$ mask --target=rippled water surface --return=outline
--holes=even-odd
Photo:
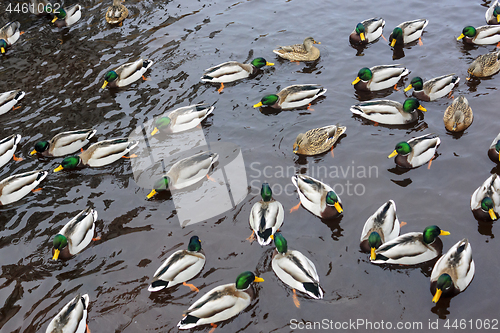
[[[476,56],[495,50],[495,46],[468,47],[456,40],[464,25],[482,26],[489,1],[401,1],[397,2],[279,1],[178,1],[126,0],[129,16],[121,27],[110,27],[103,18],[110,1],[82,0],[83,16],[77,24],[63,31],[52,26],[49,19],[21,13],[3,13],[1,24],[17,19],[25,33],[0,61],[0,92],[18,88],[27,92],[20,109],[0,116],[0,139],[16,132],[23,137],[17,153],[24,161],[10,162],[0,170],[0,179],[19,172],[41,169],[52,171],[40,186],[42,190],[10,205],[0,207],[0,328],[2,332],[44,332],[52,318],[78,293],[89,293],[88,325],[92,332],[178,332],[176,325],[189,305],[217,285],[233,282],[239,273],[250,269],[266,280],[256,286],[257,298],[240,316],[220,324],[215,332],[297,332],[290,320],[312,322],[327,319],[339,322],[361,319],[377,322],[421,322],[425,332],[430,321],[444,325],[448,319],[497,319],[500,299],[497,224],[478,224],[469,208],[470,195],[492,173],[499,172],[485,153],[498,131],[498,77],[466,83],[467,68]],[[200,102],[215,104],[215,112],[201,125],[207,141],[230,143],[241,148],[250,193],[232,209],[203,221],[181,228],[171,195],[162,195],[146,201],[149,190],[136,184],[130,161],[123,159],[106,167],[52,173],[61,160],[28,156],[35,142],[67,130],[93,128],[98,131],[93,141],[129,136],[135,128],[171,109]],[[364,222],[382,203],[394,198],[400,220],[408,223],[401,232],[419,231],[434,223],[452,234],[442,238],[445,250],[466,236],[472,245],[477,275],[463,294],[432,304],[429,283],[432,262],[415,268],[375,266],[359,248],[359,239]],[[418,124],[408,128],[379,127],[354,117],[348,108],[360,100],[384,97],[402,102],[405,98],[403,90],[371,95],[357,94],[350,84],[360,67],[400,63],[412,71],[404,83],[417,74],[425,79],[454,72],[462,78],[454,96],[466,95],[474,112],[474,123],[461,135],[451,135],[444,129],[442,117],[451,100],[447,98],[423,104],[428,110]],[[271,268],[272,246],[262,247],[244,240],[251,234],[247,221],[252,205],[260,199],[256,190],[265,179],[273,185],[274,195],[285,207],[285,223],[282,230],[290,248],[299,250],[315,263],[325,295],[324,300],[313,300],[299,294],[301,309],[294,307],[291,290],[276,277]],[[183,286],[152,294],[146,291],[151,275],[172,252],[185,247],[191,235],[199,235],[208,259],[202,273],[190,281],[201,290],[199,294]],[[361,51],[349,46],[348,36],[358,21],[378,15],[386,20],[385,38],[402,21],[426,17],[430,22],[422,38],[424,46],[412,45],[395,54],[383,38]],[[340,189],[345,212],[340,220],[322,221],[303,209],[289,213],[299,200],[289,178],[296,172],[311,174]],[[96,235],[102,238],[68,261],[51,261],[52,237],[76,214],[89,205],[97,210]],[[427,133],[437,133],[442,142],[431,168],[424,167],[401,173],[387,156],[397,142]],[[289,85],[316,82],[329,90],[308,109],[278,112],[251,108],[264,94],[273,93]],[[228,60],[245,62],[259,56],[275,63],[251,79],[227,85],[220,95],[216,86],[198,82],[204,69]],[[297,158],[291,148],[297,134],[313,128],[338,123],[348,127],[345,135],[336,146],[333,154]],[[106,70],[140,57],[155,61],[145,80],[116,91],[100,90]],[[309,35],[320,41],[321,58],[314,63],[298,64],[276,59],[272,48],[300,42]],[[196,330],[208,333],[210,326]]]

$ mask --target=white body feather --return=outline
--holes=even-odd
[[[83,296],[77,295],[74,299],[64,306],[62,310],[54,317],[47,328],[46,333],[85,333],[86,331],[87,312],[89,301],[89,296],[85,293]]]
[[[421,240],[423,236],[423,232],[410,232],[412,233],[407,233],[381,245],[374,253],[387,257],[387,260],[372,260],[371,262],[375,264],[391,264],[414,265],[422,263],[431,260],[440,255],[431,245],[427,245]],[[436,239],[435,242],[440,240]]]
[[[11,110],[18,101],[22,99],[25,95],[25,92],[24,92],[20,90],[13,90],[11,91],[5,92],[1,94],[0,95],[0,115],[4,114]]]
[[[297,174],[291,178],[293,183],[296,187],[298,192],[301,204],[309,211],[320,218],[327,207],[325,198],[328,192],[333,191],[333,189],[328,185],[320,181],[308,176],[304,175]],[[340,197],[338,197],[339,204],[342,204]]]
[[[0,181],[0,205],[4,205],[15,202],[21,199],[28,194],[47,176],[48,172],[41,170],[37,170],[35,171],[27,172],[19,174],[16,174]]]
[[[271,229],[271,235],[274,235],[277,230],[279,230],[283,223],[284,219],[284,209],[281,203],[273,199],[268,202],[261,201],[254,204],[252,208],[250,213],[249,222],[250,226],[254,232],[260,245],[264,246],[269,244],[272,240],[269,236],[266,240],[259,235],[259,231],[261,230],[261,221],[265,221],[265,225],[262,231],[269,229]]]
[[[481,209],[481,203],[484,198],[488,196],[492,199],[494,212],[499,215],[500,211],[500,177],[496,174],[492,174],[480,187],[475,190],[471,197],[471,203],[470,201],[471,210]]]
[[[374,101],[364,102],[351,106],[350,111],[355,114],[369,120],[383,124],[392,125],[401,125],[413,122],[417,120],[418,116],[415,112],[409,113],[403,111],[403,105],[398,102],[390,100],[378,100]]]
[[[81,212],[67,223],[59,232],[59,234],[63,235],[67,238],[68,242],[68,249],[70,254],[74,255],[80,252],[90,244],[92,240],[94,235],[95,225],[94,223],[97,219],[97,211],[91,208],[87,208]]]
[[[8,46],[10,46],[16,42],[19,39],[20,35],[20,23],[16,21],[14,22],[10,22],[1,28],[0,29],[0,39],[4,39],[6,42]]]
[[[13,157],[19,143],[21,139],[21,135],[17,134],[18,135],[15,134],[1,140],[0,141],[0,168],[1,168],[9,162],[12,158]]]
[[[303,90],[298,92],[292,93],[287,95],[284,100],[280,100],[281,109],[285,110],[297,108],[308,105],[309,104],[316,99],[326,93],[327,89],[321,87],[315,84],[306,84],[300,86],[317,86],[317,89]],[[283,89],[290,88],[288,87]]]
[[[487,24],[499,24],[500,22],[498,22],[497,18],[494,14],[495,7],[498,6],[499,6],[499,4],[498,0],[496,0],[492,2],[490,6],[487,10],[485,14],[485,17]]]
[[[500,26],[496,25],[485,25],[487,26],[483,26],[476,28],[476,32],[477,32],[476,36],[472,38],[472,43],[479,45],[486,45],[497,44],[500,40]]]
[[[195,184],[205,178],[213,165],[218,159],[218,153],[202,152],[179,161],[174,164],[165,175],[169,177],[172,182],[169,186],[169,189],[181,189]]]
[[[409,21],[401,23],[398,27],[402,28],[403,32],[403,40],[404,44],[410,43],[414,41],[419,39],[422,35],[423,31],[428,24],[428,20],[424,19],[416,19],[418,20]]]
[[[410,139],[407,143],[411,146],[412,150],[408,156],[407,154],[407,160],[410,165],[415,168],[425,164],[431,160],[435,155],[437,147],[440,145],[440,139],[436,136],[432,137],[434,134],[427,134],[422,136]],[[396,159],[400,157],[398,156]]]
[[[88,148],[88,149],[79,155],[84,159],[82,156],[85,156],[85,165],[92,167],[99,167],[107,165],[112,163],[120,159],[124,155],[125,155],[136,146],[137,146],[138,142],[136,141],[127,141],[119,142],[127,139],[116,139],[112,140],[106,140],[95,143]],[[87,152],[92,152],[89,158],[87,160]]]
[[[399,236],[400,230],[400,224],[398,218],[396,214],[396,206],[393,200],[390,200],[379,207],[375,213],[368,218],[364,225],[360,240],[361,242],[368,239],[369,236],[372,231],[382,230],[381,238],[383,242],[387,242],[394,239]]]
[[[205,76],[201,78],[201,82],[207,82],[226,83],[236,81],[245,78],[249,77],[251,73],[243,67],[239,62],[233,61],[229,61],[213,67],[209,68],[205,70]],[[253,68],[252,65],[245,65],[250,67],[249,69]]]
[[[372,73],[372,79],[367,82],[367,89],[371,91],[377,91],[386,89],[394,87],[400,80],[404,76],[409,75],[409,71],[406,67],[401,67],[398,63],[393,65],[383,65],[371,67],[370,70]]]
[[[50,147],[51,155],[55,157],[68,155],[77,152],[87,144],[91,138],[96,134],[96,130],[80,130],[65,132],[60,133],[53,137],[50,142]]]
[[[179,108],[171,112],[167,116],[171,119],[171,123],[169,125],[171,133],[177,133],[189,130],[196,127],[198,125],[209,115],[213,112],[215,106],[209,106],[205,108],[197,109],[204,104],[196,104]]]
[[[142,58],[134,62],[123,64],[114,71],[120,74],[116,84],[119,87],[123,87],[129,85],[134,82],[142,78],[143,74],[152,66],[153,62],[152,60],[143,60]],[[148,65],[145,68],[143,65],[144,61],[149,61]]]

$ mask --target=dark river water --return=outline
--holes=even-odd
[[[27,13],[2,13],[2,24],[17,19],[25,33],[0,61],[0,93],[17,88],[27,92],[18,109],[0,116],[0,139],[14,133],[23,135],[16,154],[25,160],[12,161],[0,170],[0,180],[16,173],[39,169],[50,171],[39,192],[30,194],[18,202],[0,207],[0,332],[45,332],[50,320],[78,293],[89,293],[88,325],[92,332],[175,332],[184,311],[202,295],[218,285],[233,282],[238,274],[249,269],[266,280],[256,286],[257,297],[240,316],[220,324],[215,332],[302,332],[297,323],[332,322],[332,331],[372,331],[365,323],[399,323],[428,332],[430,323],[444,332],[446,325],[465,323],[464,331],[475,332],[486,319],[498,321],[499,287],[498,224],[478,224],[470,210],[470,196],[490,174],[500,171],[487,157],[487,148],[500,130],[498,119],[500,77],[466,82],[467,68],[476,56],[495,50],[495,46],[465,46],[456,39],[465,25],[482,26],[489,1],[354,1],[218,1],[180,1],[126,0],[129,16],[121,27],[110,27],[103,18],[110,1],[82,0],[83,18],[68,30],[55,29],[48,18],[39,18]],[[208,180],[189,191],[158,195],[146,201],[150,189],[135,174],[135,161],[124,159],[104,167],[52,173],[62,160],[29,156],[35,142],[63,131],[90,128],[98,130],[92,142],[132,135],[144,127],[149,132],[152,120],[168,110],[196,103],[216,104],[212,115],[204,121],[196,139],[162,135],[152,144],[162,142],[170,154],[208,145],[219,152],[222,171],[214,184],[227,180],[224,190],[211,188]],[[442,238],[445,251],[464,237],[471,242],[476,268],[476,275],[466,292],[433,305],[429,279],[433,263],[412,267],[386,267],[370,264],[368,255],[359,251],[359,238],[366,219],[386,200],[395,199],[399,220],[407,222],[400,232],[421,231],[434,223],[452,234]],[[417,75],[425,79],[455,72],[461,80],[453,95],[465,94],[474,112],[474,123],[461,135],[451,135],[445,130],[442,117],[452,99],[444,98],[423,104],[427,111],[417,124],[402,128],[376,126],[353,116],[348,108],[361,100],[386,97],[403,103],[404,90],[359,95],[350,84],[361,67],[400,63],[412,71],[406,81]],[[245,240],[252,233],[247,222],[252,205],[259,200],[260,183],[267,180],[273,186],[274,196],[286,209],[282,231],[291,249],[299,250],[316,264],[325,299],[315,300],[298,293],[301,309],[294,307],[292,291],[277,278],[271,268],[272,245],[263,247]],[[192,235],[200,236],[207,259],[201,274],[189,282],[200,288],[199,294],[182,285],[152,294],[146,289],[154,272],[173,251],[185,248]],[[422,38],[423,46],[411,45],[395,54],[383,38],[361,51],[350,46],[348,36],[360,20],[378,16],[386,20],[385,37],[402,21],[424,18],[430,20]],[[299,198],[289,178],[296,172],[309,174],[335,187],[345,208],[342,218],[323,221],[302,208],[289,214]],[[101,237],[69,261],[51,260],[52,239],[71,218],[90,205],[97,210],[96,235]],[[442,140],[433,164],[402,173],[388,157],[397,142],[428,133],[436,133]],[[271,111],[251,108],[266,94],[274,93],[290,84],[320,84],[329,90],[311,106],[314,110]],[[244,62],[260,56],[276,65],[266,68],[254,78],[228,84],[220,95],[216,85],[199,83],[205,68],[230,60]],[[300,158],[291,151],[297,134],[313,128],[339,123],[348,129],[331,154]],[[100,90],[106,70],[141,57],[155,62],[145,76],[149,77],[119,90]],[[317,62],[296,64],[280,60],[271,52],[276,46],[298,43],[310,35],[320,42],[321,57]],[[210,325],[194,331],[209,332]],[[344,326],[351,321],[361,326]]]

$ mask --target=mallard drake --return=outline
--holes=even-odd
[[[347,127],[336,124],[310,130],[305,133],[299,133],[293,146],[293,151],[295,154],[306,155],[310,156],[320,154],[329,150],[330,150],[337,141],[341,135],[345,133]]]
[[[491,25],[496,24],[500,24],[500,6],[498,0],[494,0],[496,1],[493,1],[488,9],[485,14],[485,17],[487,24]]]
[[[383,29],[385,26],[385,21],[381,18],[371,18],[358,23],[352,33],[350,34],[349,39],[351,43],[370,43],[378,39],[382,35]]]
[[[12,159],[17,159],[15,156],[15,152],[19,143],[21,139],[21,135],[17,134],[13,134],[1,140],[0,141],[0,168],[1,168],[5,165]]]
[[[400,224],[396,212],[396,206],[393,200],[389,200],[384,204],[372,215],[368,218],[364,225],[360,240],[360,246],[363,251],[371,253],[371,260],[375,260],[375,250],[379,248],[383,244],[398,237],[400,232]]]
[[[221,86],[218,91],[221,92],[224,87],[224,83],[231,82],[246,78],[257,73],[259,69],[265,66],[273,66],[274,63],[267,62],[264,58],[260,57],[255,59],[249,64],[243,64],[235,61],[231,61],[223,63],[213,67],[206,69],[204,74],[201,78],[201,82],[221,83]]]
[[[307,37],[302,44],[296,44],[288,46],[278,46],[280,47],[272,52],[276,54],[280,57],[292,61],[300,62],[301,61],[313,61],[318,59],[320,55],[320,50],[312,45],[317,44],[322,44],[316,41],[311,37]]]
[[[35,144],[34,150],[30,152],[30,155],[39,154],[45,156],[56,157],[63,156],[74,153],[84,147],[95,134],[97,130],[89,129],[82,130],[78,130],[65,132],[62,132],[56,135],[49,141],[40,141]]]
[[[372,91],[378,91],[394,87],[402,77],[408,75],[409,71],[404,67],[400,67],[399,63],[394,65],[383,65],[360,69],[356,78],[352,83],[357,90]]]
[[[182,107],[172,111],[165,116],[160,117],[155,120],[155,125],[154,129],[151,133],[152,136],[159,132],[166,133],[178,133],[192,129],[199,125],[202,121],[212,113],[214,109],[214,105],[208,106],[202,103],[193,105]]]
[[[473,120],[473,113],[467,99],[462,95],[455,99],[451,105],[447,107],[443,118],[446,129],[453,132],[459,132],[463,131],[470,126]]]
[[[497,44],[500,40],[500,26],[491,25],[487,25],[476,28],[471,26],[467,26],[463,28],[461,35],[456,39],[459,40],[463,39],[465,43],[480,45],[486,45]]]
[[[287,246],[287,242],[280,232],[277,232],[273,237],[276,248],[273,253],[272,262],[272,268],[278,278],[294,290],[298,290],[316,299],[323,299],[323,292],[319,283],[319,277],[315,267],[314,263],[300,252],[296,250],[289,250]]]
[[[370,261],[376,264],[389,264],[416,265],[433,259],[442,254],[442,242],[438,236],[448,235],[451,233],[442,230],[437,226],[433,225],[425,228],[423,232],[413,232],[404,234],[396,238],[381,245],[375,252],[376,257]]]
[[[30,0],[30,2],[29,9],[31,13],[36,15],[39,16],[43,16],[47,15],[52,11],[48,9],[52,6],[47,0]]]
[[[491,76],[497,73],[500,69],[500,51],[493,52],[478,56],[471,64],[468,69],[469,77],[466,79],[470,80],[471,76],[474,76],[480,78]]]
[[[182,189],[197,183],[206,177],[214,164],[218,159],[219,155],[217,153],[209,152],[201,152],[191,156],[180,160],[172,165],[168,172],[163,175],[162,178],[155,182],[153,190],[147,195],[148,199],[152,198],[156,193],[167,190],[175,190]]]
[[[129,14],[128,9],[121,3],[125,1],[123,0],[113,0],[113,5],[109,7],[108,8],[106,12],[105,18],[108,23],[111,24],[121,24],[124,19],[127,18],[128,14]]]
[[[263,246],[269,244],[272,240],[271,236],[275,234],[282,226],[284,218],[284,210],[283,205],[272,197],[272,192],[271,188],[267,182],[262,184],[261,193],[262,200],[254,204],[251,210],[249,220],[250,227],[256,235],[259,244]]]
[[[488,155],[491,160],[496,163],[500,163],[500,157],[499,153],[500,149],[500,132],[496,137],[491,144],[489,149],[488,151]]]
[[[428,111],[422,106],[421,106],[418,100],[414,98],[407,98],[403,104],[390,100],[380,100],[364,102],[351,106],[350,110],[354,114],[377,123],[391,125],[401,125],[413,123],[418,120],[418,113],[414,110]]]
[[[19,38],[21,34],[20,27],[20,23],[16,21],[14,22],[10,22],[1,28],[0,29],[0,50],[3,55],[6,51],[7,47],[9,47],[16,42]]]
[[[500,179],[496,174],[492,174],[480,187],[476,189],[472,195],[470,204],[474,217],[479,220],[488,221],[496,221],[500,213]]]
[[[306,84],[304,85],[294,85],[286,87],[276,94],[264,96],[259,103],[252,106],[255,108],[265,106],[271,107],[277,109],[281,109],[285,110],[297,108],[308,105],[314,100],[325,93],[328,90],[316,84]]]
[[[152,66],[153,62],[152,60],[146,60],[140,59],[134,62],[124,64],[113,70],[108,71],[104,76],[105,80],[101,88],[102,90],[108,86],[113,88],[118,87],[123,87],[128,85],[140,79],[147,70]]]
[[[52,21],[56,26],[60,28],[64,27],[68,27],[76,23],[81,17],[81,6],[77,4],[73,6],[65,8],[58,8],[53,11],[54,17]]]
[[[0,94],[0,115],[7,113],[8,111],[17,109],[18,107],[15,108],[14,105],[25,96],[25,92],[20,90],[14,90],[6,92]]]
[[[331,218],[339,216],[343,212],[343,208],[341,199],[333,190],[330,186],[320,181],[305,175],[297,174],[292,177],[292,183],[296,186],[299,196],[301,204],[309,211],[320,218]]]
[[[58,258],[64,259],[68,259],[80,252],[90,244],[94,236],[95,224],[94,224],[97,219],[97,211],[89,207],[82,211],[66,224],[53,239],[53,246],[52,250],[53,260],[58,260]]]
[[[430,279],[431,283],[431,292],[434,296],[432,300],[436,304],[442,295],[453,296],[465,290],[473,279],[475,271],[475,265],[472,256],[472,251],[471,246],[467,239],[464,238],[449,249],[450,250],[437,261],[433,268]]]
[[[48,172],[41,170],[35,170],[37,171],[32,171],[13,175],[0,181],[0,206],[9,204],[17,201],[21,199],[29,193],[47,176]]]
[[[166,288],[170,288],[182,283],[187,285],[185,282],[196,276],[203,269],[206,260],[204,252],[201,247],[201,242],[198,236],[192,236],[190,239],[187,250],[179,250],[170,255],[156,271],[148,288],[148,291],[155,292]]]
[[[60,312],[52,319],[47,328],[46,333],[81,333],[88,332],[87,321],[87,311],[89,303],[89,296],[86,294],[82,295],[78,294],[74,299],[64,306]]]
[[[404,90],[406,92],[413,88],[413,96],[423,101],[433,101],[446,95],[450,93],[455,86],[460,82],[460,78],[454,74],[443,75],[432,79],[425,82],[419,77],[413,77],[410,83]]]
[[[400,24],[394,29],[389,38],[390,44],[392,48],[396,45],[402,45],[410,43],[420,38],[422,34],[424,29],[428,25],[428,20],[424,19],[419,19],[411,21],[407,21]]]
[[[405,168],[415,168],[427,163],[435,157],[436,150],[440,143],[439,137],[433,134],[427,134],[419,137],[413,138],[408,141],[399,142],[395,147],[395,150],[387,157],[390,158],[396,156],[395,163],[399,166]]]
[[[200,325],[211,324],[229,319],[237,315],[250,305],[251,301],[255,298],[255,293],[252,284],[254,282],[263,282],[263,279],[255,276],[252,272],[246,271],[237,276],[236,282],[215,287],[190,306],[186,312],[184,317],[178,324],[179,329],[189,329]]]
[[[86,166],[91,167],[101,167],[112,163],[120,159],[124,155],[134,148],[139,143],[136,141],[129,141],[124,138],[119,138],[121,139],[106,140],[92,144],[89,148],[77,156],[72,156],[64,158],[60,166],[53,170],[55,173],[64,169],[68,170]]]

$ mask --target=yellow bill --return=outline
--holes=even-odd
[[[155,127],[151,133],[151,136],[154,136],[157,132],[158,134],[158,130],[159,131],[157,127]]]
[[[363,32],[361,32],[360,35],[361,41],[365,41],[365,37]]]
[[[500,23],[500,15],[497,15],[497,22]]]
[[[442,290],[438,289],[436,289],[436,292],[432,300],[433,303],[437,303],[441,296],[442,292]]]
[[[371,249],[371,253],[370,258],[371,260],[375,260],[376,258],[375,250],[376,250],[373,246]]]
[[[108,83],[109,82],[105,80],[103,85],[102,85],[101,89],[105,89]]]
[[[147,195],[147,199],[150,199],[151,198],[157,193],[155,189],[154,189]]]
[[[58,172],[64,169],[62,165],[58,166],[55,170],[54,168],[54,172]]]
[[[424,106],[419,105],[418,110],[425,112],[428,110],[423,107]]]
[[[52,21],[53,24],[58,18],[57,16],[55,17],[54,18]]]
[[[489,213],[490,217],[492,220],[496,220],[497,218],[497,217],[493,209],[489,209]]]
[[[256,276],[254,280],[254,282],[264,282],[264,279]]]
[[[441,229],[440,236],[443,236],[450,235],[450,232],[442,230]]]
[[[5,48],[3,47],[1,47],[1,52],[2,54],[5,53]]]
[[[334,206],[338,212],[338,213],[342,213],[343,211],[343,210],[338,201],[336,202],[335,202]]]
[[[403,90],[405,91],[403,92],[406,92],[410,90],[411,88],[412,90],[412,85],[411,84]]]
[[[358,77],[356,77],[356,79],[350,84],[354,85],[358,83],[358,82],[362,80]]]
[[[54,251],[54,255],[52,259],[54,260],[58,260],[59,254],[60,254],[60,250],[56,249]]]
[[[390,45],[391,47],[395,47],[394,46],[396,43],[396,39],[393,38]]]
[[[274,66],[274,63],[266,62],[266,65],[269,66]]]
[[[395,149],[388,157],[389,158],[391,158],[397,155],[398,155],[398,153]]]
[[[321,42],[314,41],[314,44],[321,44]]]
[[[457,39],[458,40],[460,40],[466,36],[462,33]]]
[[[38,151],[34,150],[30,152],[30,155],[33,155],[37,153],[37,152]]]
[[[260,102],[254,105],[252,106],[255,108],[263,106],[262,102]]]

